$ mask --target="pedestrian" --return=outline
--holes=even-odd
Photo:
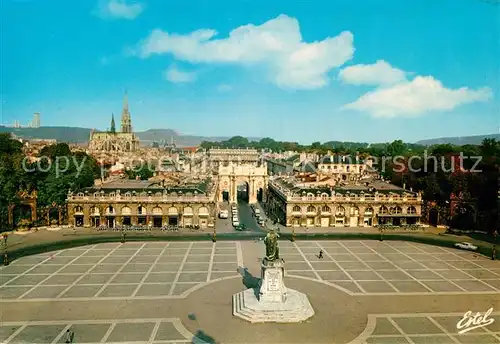
[[[74,332],[69,329],[67,329],[65,337],[66,337],[66,339],[65,343],[73,343],[74,333]]]
[[[320,250],[318,258],[321,259],[323,258],[323,252],[324,251]]]

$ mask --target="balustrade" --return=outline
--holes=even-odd
[[[213,197],[195,195],[197,196],[173,196],[169,195],[155,196],[138,196],[122,197],[118,195],[113,197],[105,196],[100,196],[96,197],[92,196],[84,196],[72,195],[67,198],[68,201],[75,201],[79,200],[86,201],[113,202],[166,202],[164,201],[173,202],[210,202]]]

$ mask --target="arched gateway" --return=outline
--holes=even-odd
[[[219,166],[218,173],[219,182],[218,195],[218,201],[220,202],[224,201],[226,197],[229,202],[233,203],[237,203],[238,186],[245,183],[248,195],[248,202],[251,204],[256,203],[260,198],[264,198],[267,190],[268,177],[267,172],[267,166],[264,164],[260,166],[256,166],[252,164],[242,164],[238,165],[229,163],[229,166]]]

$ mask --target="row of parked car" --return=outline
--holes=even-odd
[[[251,206],[253,214],[257,221],[260,226],[264,226],[265,222],[263,215],[261,213],[259,206],[255,204],[252,204]]]

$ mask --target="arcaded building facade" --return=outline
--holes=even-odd
[[[203,180],[198,183],[165,186],[160,182],[130,180],[120,179],[96,187],[88,188],[77,194],[69,192],[67,201],[68,207],[68,217],[71,224],[77,227],[98,227],[102,225],[109,227],[115,227],[119,225],[141,225],[159,227],[171,225],[184,226],[197,225],[201,228],[213,227],[216,215],[215,186],[210,179]]]
[[[375,181],[349,185],[331,187],[323,186],[309,187],[298,181],[293,177],[275,177],[269,181],[267,194],[268,210],[272,219],[278,220],[281,224],[291,227],[357,227],[374,226],[380,224],[406,225],[420,223],[422,200],[421,195],[381,181]]]

